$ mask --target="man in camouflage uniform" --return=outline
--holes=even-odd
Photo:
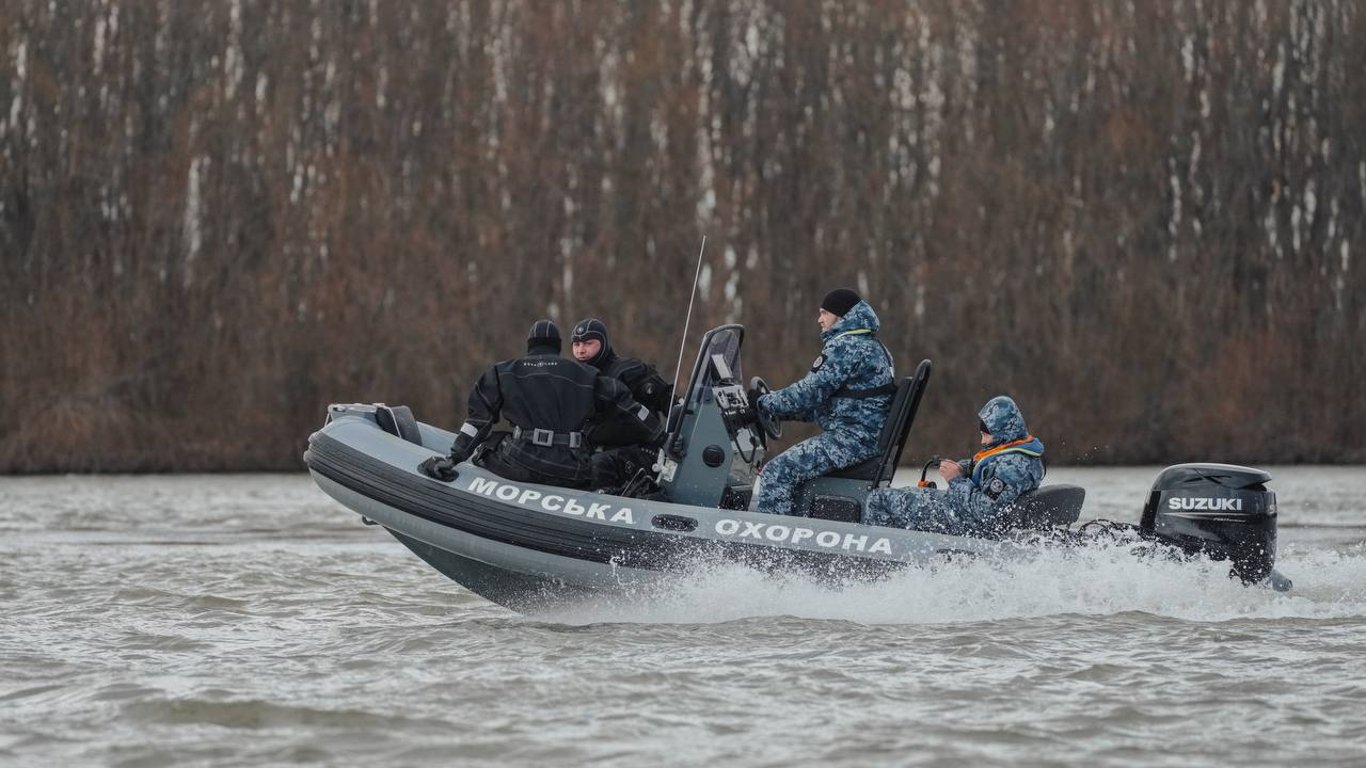
[[[769,461],[763,468],[756,511],[784,515],[798,514],[794,507],[794,495],[802,483],[836,469],[851,467],[876,455],[878,436],[886,420],[895,386],[892,356],[875,336],[880,324],[872,308],[850,289],[835,289],[822,300],[818,321],[822,330],[823,348],[806,377],[788,387],[759,397],[757,407],[776,419],[818,422],[825,432],[798,444]]]
[[[940,464],[940,475],[947,485],[946,489],[926,488],[879,489],[869,494],[863,523],[899,527],[955,535],[990,536],[999,533],[1004,525],[1008,509],[1021,494],[1039,487],[1045,471],[1042,459],[1044,447],[1041,441],[1029,434],[1018,406],[1009,396],[998,396],[987,402],[978,414],[982,449],[966,467],[958,462],[945,461]]]

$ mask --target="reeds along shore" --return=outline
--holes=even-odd
[[[746,370],[781,386],[803,374],[818,351],[815,306],[826,289],[843,283],[864,292],[882,317],[884,338],[906,374],[925,356],[937,369],[907,457],[971,451],[976,409],[992,393],[1012,393],[1056,462],[1366,461],[1366,77],[1366,2],[1228,0],[796,3],[755,1],[278,3],[255,0],[62,4],[16,0],[0,11],[0,472],[294,469],[329,400],[407,402],[428,422],[458,424],[468,386],[482,366],[517,353],[533,318],[604,317],[622,351],[653,360],[671,375],[700,236],[709,237],[693,328],[739,320],[748,330]]]

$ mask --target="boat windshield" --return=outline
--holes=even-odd
[[[732,383],[743,382],[740,353],[744,334],[743,327],[739,325],[724,325],[711,330],[704,336],[700,352],[694,367],[689,394],[689,402],[704,401],[709,398],[711,388],[723,379],[727,379]]]

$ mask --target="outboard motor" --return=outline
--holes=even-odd
[[[1140,522],[1140,534],[1175,546],[1190,554],[1203,553],[1212,559],[1232,561],[1232,572],[1246,583],[1258,583],[1273,575],[1277,535],[1276,495],[1265,487],[1271,476],[1263,470],[1235,465],[1194,463],[1171,466],[1162,471],[1154,482]]]

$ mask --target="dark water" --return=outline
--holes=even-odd
[[[838,592],[734,569],[692,578],[667,594],[525,618],[495,606],[444,580],[383,533],[321,495],[306,476],[0,478],[0,765],[461,764],[900,765],[1366,765],[1366,471],[1361,468],[1272,468],[1281,508],[1281,569],[1297,582],[1289,595],[1236,586],[1218,565],[1139,562],[1120,551],[1097,549],[1006,566],[964,562]],[[1088,486],[1088,515],[1133,521],[1156,468],[1053,471],[1049,480]]]

